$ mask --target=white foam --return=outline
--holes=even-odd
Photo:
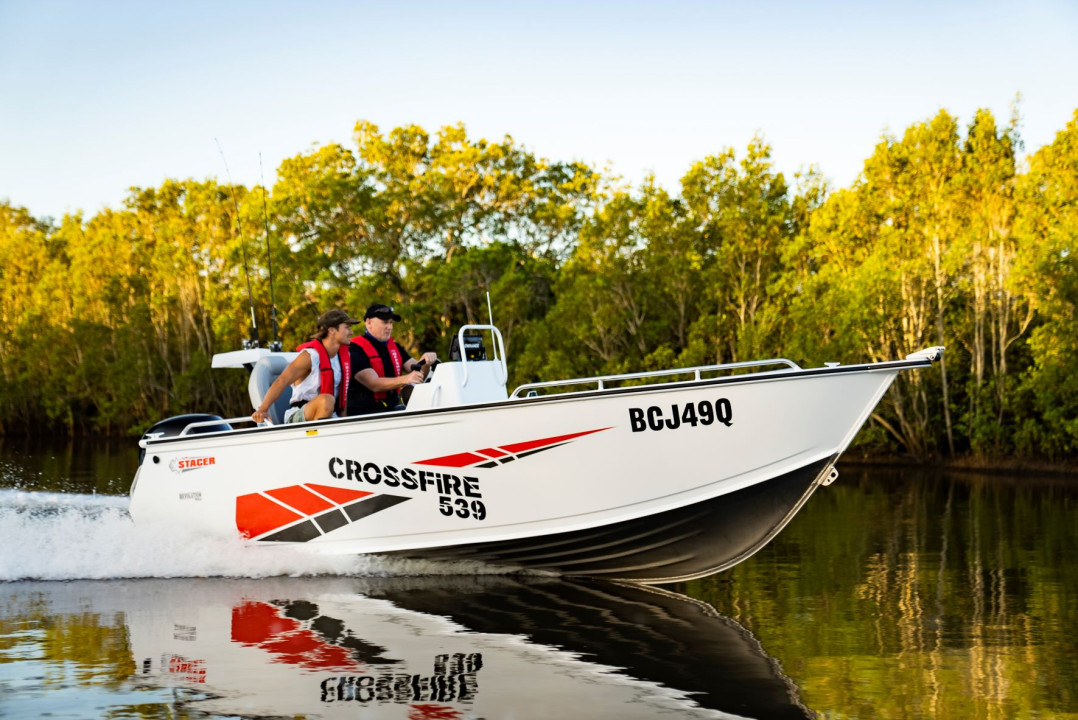
[[[252,548],[238,539],[219,539],[196,536],[182,527],[138,526],[129,518],[127,497],[0,490],[0,537],[4,540],[0,559],[0,581],[193,577],[240,577],[251,578],[318,575],[379,576],[497,574],[505,571],[473,562],[440,563],[370,556],[328,555],[314,554],[300,547]]]

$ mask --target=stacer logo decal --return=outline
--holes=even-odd
[[[177,654],[168,654],[163,657],[164,670],[169,674],[179,676],[186,682],[202,684],[206,683],[206,662],[202,659],[190,659]]]
[[[171,471],[178,474],[205,467],[210,466],[215,464],[215,458],[211,456],[212,457],[192,458],[187,457],[181,458],[173,458],[168,465]]]
[[[239,496],[236,500],[236,527],[244,537],[267,542],[306,542],[375,513],[390,508],[411,498],[308,483]]]
[[[430,465],[455,468],[470,467],[490,468],[507,463],[519,458],[563,445],[576,438],[611,429],[609,427],[529,441],[514,443],[467,452],[412,462],[416,465]]]

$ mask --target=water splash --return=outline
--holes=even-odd
[[[359,555],[320,555],[298,547],[259,548],[247,546],[239,539],[206,538],[181,527],[136,525],[128,514],[128,497],[0,490],[0,537],[5,541],[0,560],[0,581],[199,577],[234,577],[249,578],[326,575],[370,577],[422,575],[503,574],[506,570],[473,562],[434,562]]]

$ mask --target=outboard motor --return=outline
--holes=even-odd
[[[228,431],[233,429],[229,423],[224,422],[220,416],[213,414],[193,413],[168,418],[154,424],[143,434],[142,439],[157,439],[178,436],[189,424],[199,422],[222,421],[216,424],[205,425],[193,428],[188,434],[192,435]],[[145,448],[140,447],[139,458],[139,466],[145,457]]]

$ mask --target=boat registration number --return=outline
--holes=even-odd
[[[716,423],[729,427],[733,424],[732,403],[726,398],[720,398],[716,401],[704,400],[694,403],[679,404],[675,403],[670,406],[668,411],[665,407],[653,406],[646,408],[629,408],[630,425],[633,432],[672,430],[687,426],[695,427],[699,425],[708,426]]]

